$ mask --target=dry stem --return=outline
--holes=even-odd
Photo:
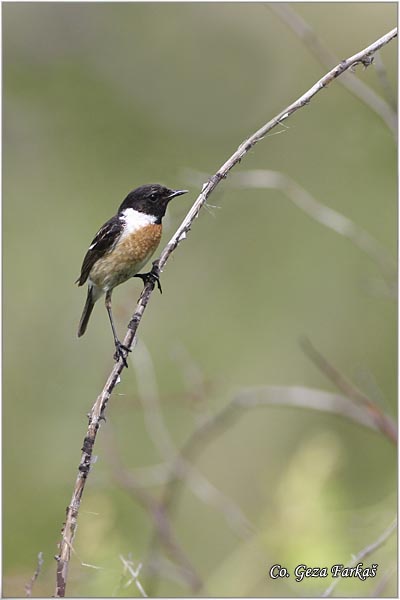
[[[374,53],[397,36],[397,29],[395,28],[359,52],[347,59],[342,61],[325,75],[313,86],[299,98],[268,122],[242,143],[232,155],[205,184],[195,202],[180,226],[162,252],[159,261],[159,268],[162,270],[171,254],[186,236],[208,197],[229,172],[249,151],[255,144],[264,138],[267,133],[298,110],[306,106],[317,93],[328,86],[331,82],[351,68],[360,63],[368,67]],[[124,368],[123,362],[119,360],[114,366],[101,393],[96,400],[89,415],[89,422],[87,432],[83,444],[81,458],[71,500],[66,512],[66,520],[63,526],[61,540],[59,544],[59,553],[56,557],[57,563],[57,572],[55,597],[61,597],[65,596],[72,545],[76,529],[80,505],[87,478],[90,471],[94,444],[107,404]],[[138,327],[149,300],[155,284],[150,280],[143,289],[123,342],[128,348],[132,348]]]
[[[283,2],[275,2],[268,5],[299,37],[309,49],[321,65],[327,68],[338,62],[338,57],[322,44],[315,32],[311,27],[293,8],[290,4]],[[369,86],[363,81],[359,79],[350,71],[340,81],[342,86],[346,88],[356,97],[380,116],[396,138],[397,135],[397,119],[396,108],[389,104],[381,97]],[[380,58],[378,58],[379,63],[378,70],[380,77],[382,71]],[[387,90],[387,81],[385,80],[385,93]]]

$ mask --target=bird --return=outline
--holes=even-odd
[[[115,348],[114,360],[118,361],[121,357],[124,366],[128,367],[126,359],[129,349],[118,339],[112,315],[111,297],[114,288],[132,277],[140,277],[146,285],[150,278],[162,292],[157,261],[154,261],[152,271],[145,273],[139,273],[158,247],[162,233],[162,221],[169,203],[172,199],[186,193],[189,190],[174,190],[159,184],[147,184],[130,191],[119,207],[117,213],[100,228],[89,247],[83,261],[80,274],[75,283],[81,286],[88,282],[87,298],[78,327],[78,338],[85,333],[94,305],[101,296],[105,293],[105,303],[111,326]]]

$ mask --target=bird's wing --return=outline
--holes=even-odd
[[[76,282],[80,287],[85,283],[89,276],[90,272],[96,261],[112,250],[120,237],[123,229],[123,224],[117,215],[108,220],[98,232],[92,242],[84,258],[81,269],[80,275]]]

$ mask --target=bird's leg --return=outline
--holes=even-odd
[[[139,274],[134,275],[134,277],[142,278],[144,285],[146,285],[148,281],[152,281],[155,285],[156,283],[159,290],[161,294],[162,293],[162,289],[160,279],[160,272],[158,264],[158,260],[154,260],[152,264],[152,268],[150,272]]]
[[[121,358],[125,367],[128,368],[128,364],[126,360],[127,354],[132,351],[127,347],[121,343],[117,336],[112,316],[111,299],[112,289],[111,291],[107,291],[105,299],[105,304],[108,314],[110,321],[111,326],[116,350],[114,354],[114,360],[117,361]]]

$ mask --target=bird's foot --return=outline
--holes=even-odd
[[[149,281],[150,281],[154,283],[158,288],[161,294],[162,294],[162,289],[160,279],[160,272],[157,260],[153,262],[152,270],[149,272],[141,274],[137,274],[133,277],[137,277],[143,280],[145,286]]]
[[[116,349],[113,357],[116,362],[120,359],[121,359],[125,367],[128,368],[128,364],[126,358],[127,360],[128,353],[132,351],[131,349],[124,345],[118,340],[115,340],[115,347]]]

